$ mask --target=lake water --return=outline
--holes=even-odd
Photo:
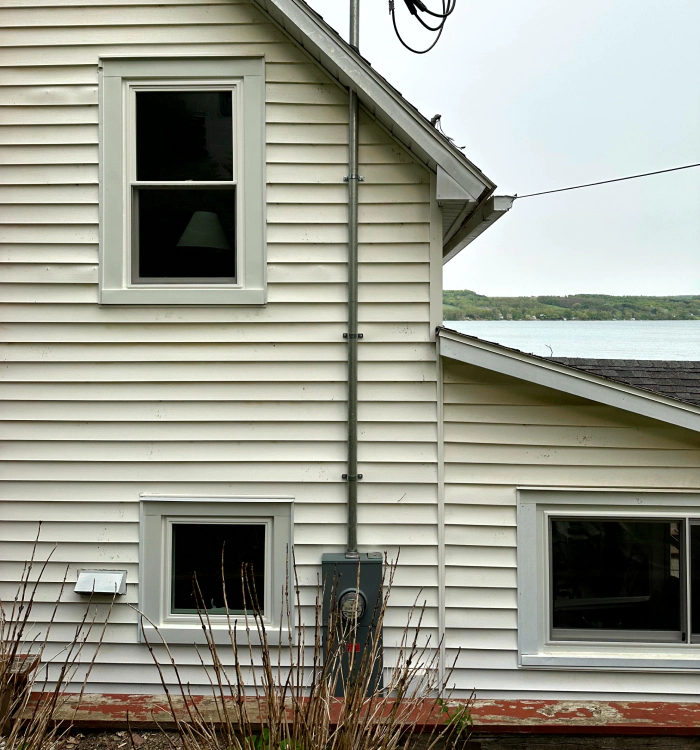
[[[523,351],[542,356],[597,358],[605,359],[688,360],[700,361],[700,320],[686,321],[445,321],[444,325],[448,328]]]

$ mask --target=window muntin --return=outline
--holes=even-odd
[[[266,525],[261,523],[183,523],[177,522],[170,525],[172,560],[170,580],[171,614],[198,614],[197,602],[203,603],[209,615],[227,614],[224,599],[224,583],[229,614],[240,614],[253,612],[251,598],[253,594],[264,609],[266,582]],[[248,581],[244,600],[244,574]]]
[[[586,640],[681,641],[686,637],[682,629],[684,601],[681,573],[684,523],[678,520],[591,517],[587,516],[572,517],[549,518],[551,638],[563,640]]]

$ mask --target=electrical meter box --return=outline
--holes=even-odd
[[[375,644],[377,657],[374,662],[368,687],[370,692],[382,687],[383,658],[382,649],[382,632],[375,626],[382,602],[383,553],[379,552],[359,553],[359,558],[346,557],[344,553],[325,553],[322,557],[322,578],[324,589],[322,618],[324,654],[328,659],[329,645],[337,649],[336,658],[340,658],[342,667],[342,680],[337,681],[336,696],[344,695],[344,687],[355,675]],[[336,627],[336,634],[329,633],[329,628],[333,622]]]

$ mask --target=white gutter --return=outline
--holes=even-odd
[[[442,356],[526,381],[667,423],[700,432],[700,407],[678,401],[647,391],[545,360],[540,358],[467,336],[445,328],[437,328]]]

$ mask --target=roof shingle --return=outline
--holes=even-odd
[[[700,361],[629,360],[546,357],[551,361],[605,378],[620,382],[674,399],[700,406]]]

